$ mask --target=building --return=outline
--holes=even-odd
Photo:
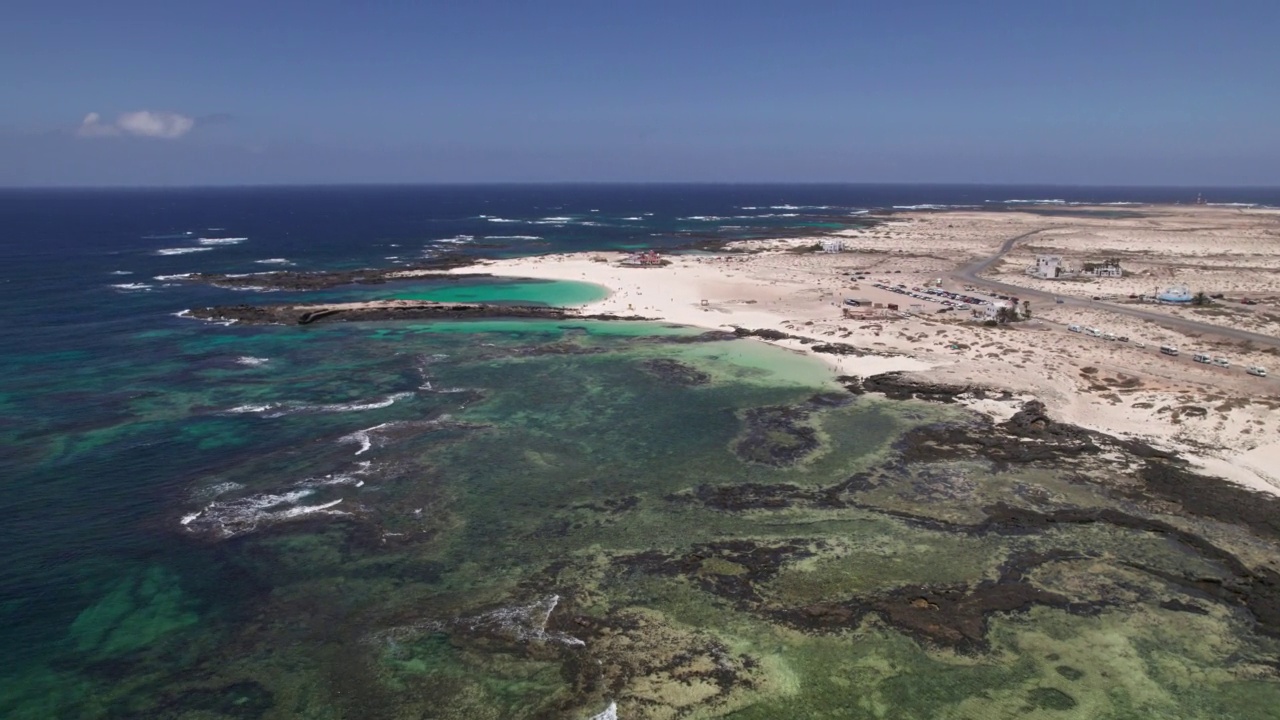
[[[1009,302],[997,300],[994,300],[984,306],[984,318],[990,320],[994,320],[998,318],[1002,309],[1007,310],[1013,307]]]
[[[838,253],[844,251],[844,245],[842,240],[838,239],[824,239],[821,244],[823,253]]]
[[[1100,278],[1104,277],[1117,278],[1124,276],[1118,259],[1108,259],[1098,263],[1085,263],[1082,274],[1089,275]]]
[[[656,251],[649,250],[635,253],[628,256],[621,260],[620,264],[629,267],[661,267],[668,263],[660,257]]]
[[[1038,255],[1036,258],[1036,264],[1028,268],[1028,274],[1044,279],[1054,279],[1066,276],[1070,274],[1066,266],[1063,264],[1061,256],[1053,255]]]
[[[1156,293],[1156,299],[1161,302],[1176,303],[1189,303],[1193,301],[1193,296],[1188,287],[1184,285],[1180,286],[1172,286]]]

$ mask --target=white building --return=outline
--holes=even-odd
[[[823,252],[828,253],[836,253],[843,252],[844,248],[843,241],[839,239],[826,239],[821,242]]]
[[[1028,274],[1044,279],[1054,279],[1066,276],[1070,274],[1066,266],[1063,265],[1061,256],[1051,255],[1038,255],[1036,258],[1036,264],[1028,269]]]
[[[994,300],[984,306],[984,315],[986,319],[993,320],[997,318],[1001,310],[1012,307],[1010,303],[1005,301]]]

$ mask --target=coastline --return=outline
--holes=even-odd
[[[619,266],[622,253],[590,252],[480,261],[475,268],[493,276],[594,283],[610,290],[606,299],[580,307],[582,314],[645,318],[714,330],[755,329],[784,333],[789,337],[760,340],[821,358],[836,376],[864,377],[898,371],[930,382],[972,386],[1006,394],[1006,399],[959,397],[959,402],[1000,422],[1008,419],[1029,399],[1040,399],[1060,421],[1120,438],[1138,440],[1178,454],[1203,472],[1260,492],[1280,496],[1280,442],[1268,443],[1258,407],[1230,408],[1207,424],[1209,411],[1190,398],[1184,379],[1165,376],[1127,346],[1091,364],[1085,350],[1078,353],[1066,349],[1081,339],[1066,333],[1063,323],[1043,320],[1016,328],[989,328],[948,315],[944,318],[925,314],[882,321],[841,318],[842,298],[876,293],[865,283],[850,282],[852,268],[867,268],[872,275],[889,272],[885,265],[896,265],[908,284],[951,275],[958,264],[998,246],[1008,229],[987,227],[988,237],[968,237],[963,252],[929,247],[938,256],[911,253],[912,239],[901,237],[887,253],[796,253],[813,239],[757,241],[725,253],[668,256],[669,265],[657,269]],[[812,352],[813,344],[834,342],[871,350],[875,354],[851,355]],[[1087,375],[1101,367],[1130,387],[1102,387]],[[1015,213],[988,213],[979,222],[988,226]],[[948,219],[948,213],[921,214],[935,225]],[[1141,399],[1126,407],[1116,398]],[[1264,402],[1261,417],[1272,414]]]

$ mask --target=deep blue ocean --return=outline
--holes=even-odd
[[[240,292],[174,281],[180,273],[334,269],[411,264],[447,253],[505,256],[586,250],[689,247],[701,240],[837,231],[874,210],[918,206],[1071,208],[1071,203],[1194,202],[1189,189],[823,185],[492,186],[75,190],[0,190],[0,574],[0,717],[585,718],[651,669],[637,665],[611,684],[580,684],[554,652],[495,649],[499,632],[474,642],[449,635],[451,613],[486,628],[503,602],[538,602],[557,583],[576,586],[577,608],[625,587],[636,607],[656,607],[690,627],[717,627],[724,609],[650,580],[568,580],[571,561],[623,537],[636,553],[697,532],[738,532],[717,518],[620,521],[700,479],[800,483],[768,468],[723,470],[744,408],[798,402],[822,387],[797,385],[785,358],[682,348],[670,351],[714,379],[694,397],[634,371],[672,328],[612,330],[513,323],[448,328],[438,324],[266,329],[206,324],[177,316],[191,306],[298,299],[305,294]],[[838,684],[793,680],[831,661],[826,645],[797,649],[757,628],[737,625],[723,647],[767,659],[739,667],[753,696],[731,695],[671,717],[767,717],[767,698],[789,682],[803,684],[814,718],[837,706]],[[881,451],[893,434],[933,411],[872,404],[825,421],[851,438],[803,472],[839,474]],[[903,687],[843,717],[899,717],[925,694],[942,706],[961,697]],[[407,624],[437,639],[405,641],[381,661],[356,660],[371,641]],[[1030,682],[1027,667],[979,677],[957,667],[948,687],[984,688]],[[1206,190],[1212,202],[1280,205],[1280,190]],[[938,663],[884,639],[885,664]],[[650,630],[649,635],[702,646],[673,630]],[[335,291],[373,298],[385,287]],[[591,503],[612,509],[582,520]],[[510,609],[518,619],[542,606]]]

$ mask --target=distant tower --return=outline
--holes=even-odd
[[[1196,201],[1197,206],[1198,205],[1205,205],[1206,203],[1204,199],[1203,198],[1201,193],[1198,193]]]

